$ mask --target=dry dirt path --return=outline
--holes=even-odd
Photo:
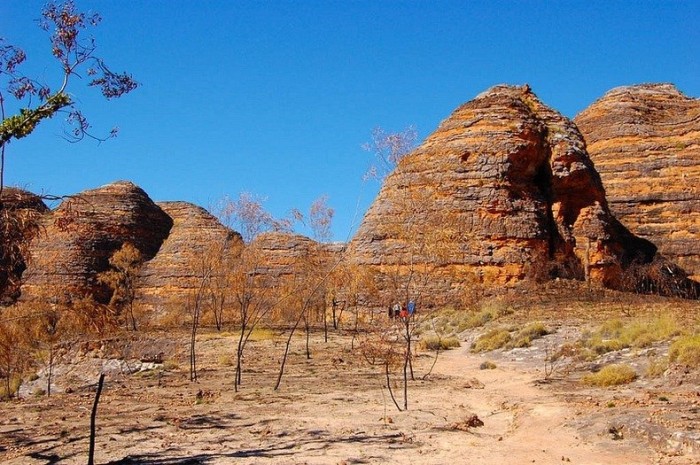
[[[584,438],[570,423],[583,413],[548,387],[535,383],[541,376],[532,365],[500,360],[496,369],[479,370],[483,357],[469,353],[465,347],[441,354],[430,378],[410,383],[408,412],[397,412],[382,386],[383,378],[347,350],[349,339],[339,338],[326,345],[315,340],[312,360],[305,360],[299,343],[292,355],[281,391],[271,391],[280,352],[279,342],[265,341],[251,345],[242,392],[234,393],[231,388],[231,367],[217,365],[217,355],[233,346],[228,338],[214,338],[200,344],[202,367],[199,384],[189,383],[185,372],[168,373],[162,377],[138,375],[108,377],[98,418],[97,463],[108,464],[411,464],[415,465],[440,464],[609,464],[698,463],[690,456],[679,460],[658,456],[638,439],[615,441],[605,433],[605,424],[592,425],[598,433]],[[87,391],[0,405],[0,464],[85,464],[91,391]],[[416,375],[424,374],[432,362],[431,355],[422,355],[416,362]],[[483,427],[462,429],[463,421],[474,413],[485,423]],[[203,391],[203,401],[196,401],[196,393]]]

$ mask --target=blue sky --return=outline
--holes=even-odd
[[[571,118],[613,87],[644,82],[672,82],[689,96],[700,97],[700,2],[694,1],[346,1],[157,1],[75,0],[80,9],[100,12],[104,20],[93,32],[99,53],[115,71],[129,70],[142,86],[120,100],[107,101],[77,80],[70,89],[98,133],[106,134],[112,126],[120,127],[119,137],[100,144],[88,140],[73,145],[61,139],[61,118],[41,124],[31,136],[7,146],[6,183],[58,195],[74,193],[125,178],[143,187],[154,200],[185,200],[207,207],[223,196],[247,192],[267,197],[266,208],[279,217],[295,207],[305,212],[313,200],[325,193],[335,211],[334,240],[347,240],[378,191],[378,183],[361,180],[372,158],[360,149],[376,125],[394,132],[414,124],[422,140],[455,108],[496,83],[529,84],[544,102]],[[34,24],[44,2],[0,0],[0,35],[28,52],[24,72],[53,83],[57,74],[46,34]]]

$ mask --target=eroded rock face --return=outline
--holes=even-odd
[[[40,231],[41,219],[49,212],[48,208],[39,196],[20,189],[4,187],[0,201],[0,273],[0,305],[12,304],[19,296],[21,278],[30,259],[29,248],[31,241]]]
[[[21,300],[66,303],[91,295],[99,302],[107,302],[111,294],[109,289],[97,281],[98,274],[108,269],[110,256],[126,242],[132,243],[142,254],[146,260],[153,258],[170,231],[172,220],[148,196],[144,191],[130,182],[120,181],[92,190],[85,191],[65,201],[52,212],[44,217],[41,233],[37,235],[31,247],[32,261],[25,272]]]
[[[574,120],[584,136],[588,146],[588,151],[603,180],[611,210],[632,232],[655,243],[660,251],[698,279],[700,278],[700,100],[687,97],[670,84],[646,84],[613,89],[577,116]]]
[[[260,234],[248,247],[254,248],[259,256],[257,270],[261,273],[276,278],[284,278],[297,273],[304,262],[312,263],[316,259],[319,252],[319,244],[310,238],[297,234],[282,232],[268,232]]]
[[[136,301],[146,312],[158,312],[188,305],[208,270],[215,270],[229,254],[235,255],[239,253],[238,248],[242,246],[242,240],[239,234],[232,231],[220,223],[216,218],[203,208],[187,202],[161,202],[157,204],[172,220],[172,227],[169,235],[154,258],[145,264],[140,271]]]
[[[437,303],[457,301],[464,290],[475,283],[491,286],[511,285],[529,277],[544,279],[559,277],[589,280],[613,288],[628,288],[623,272],[634,263],[650,264],[655,258],[656,246],[629,233],[610,212],[601,180],[589,157],[582,137],[573,122],[542,104],[528,87],[497,86],[458,108],[421,146],[401,160],[395,171],[389,175],[349,246],[349,258],[359,264],[369,266],[378,273],[380,289],[396,296],[406,295]]]

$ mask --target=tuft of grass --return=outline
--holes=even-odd
[[[662,358],[655,360],[651,361],[647,367],[645,372],[645,376],[649,378],[657,378],[663,375],[664,372],[668,369],[669,363],[668,358]]]
[[[252,332],[250,338],[251,341],[255,341],[274,340],[277,336],[276,332],[272,329],[268,328],[255,327]]]
[[[481,363],[479,367],[480,370],[492,369],[496,369],[498,367],[497,366],[494,362],[490,361],[485,361]]]
[[[455,337],[449,337],[427,336],[429,337],[422,338],[419,343],[419,348],[422,350],[430,350],[434,351],[441,350],[447,350],[461,346],[459,340]]]
[[[583,345],[597,354],[601,355],[608,352],[620,350],[627,348],[645,348],[657,342],[671,339],[681,333],[680,327],[676,320],[669,316],[664,316],[653,319],[631,321],[626,324],[618,319],[607,320],[595,331],[589,334],[584,338]]]
[[[490,351],[505,347],[511,340],[511,336],[508,330],[501,328],[494,328],[478,337],[469,350],[474,353]]]
[[[674,342],[670,347],[669,352],[669,360],[672,362],[687,365],[694,368],[700,367],[700,334],[694,334],[681,337]]]
[[[494,319],[498,316],[491,310],[483,310],[481,311],[470,315],[457,327],[462,331],[467,329],[471,329],[483,326]]]
[[[532,341],[540,338],[550,333],[551,331],[547,329],[543,323],[539,322],[534,322],[521,329],[507,345],[508,348],[520,348],[529,347]]]
[[[166,371],[172,371],[179,370],[180,367],[176,360],[170,359],[168,359],[163,362],[163,370]]]
[[[226,354],[222,354],[218,357],[218,361],[219,365],[224,366],[233,366],[235,363],[233,357],[230,356],[232,355]]]
[[[587,385],[602,387],[615,386],[629,383],[633,381],[637,378],[637,374],[633,368],[627,365],[621,364],[611,364],[613,365],[608,365],[596,373],[589,374],[583,377],[582,382]]]

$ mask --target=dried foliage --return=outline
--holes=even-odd
[[[98,276],[98,280],[102,283],[108,286],[111,290],[112,294],[108,305],[117,316],[125,320],[125,325],[135,331],[137,327],[136,319],[134,313],[134,302],[138,272],[144,260],[144,258],[140,251],[132,244],[127,242],[123,244],[121,248],[115,252],[109,260],[110,269],[102,273]]]
[[[363,150],[372,154],[375,159],[375,163],[371,165],[364,177],[366,179],[375,179],[381,181],[396,168],[400,160],[414,149],[416,144],[418,135],[415,127],[410,126],[402,131],[394,133],[389,133],[379,126],[372,130],[370,141],[362,145]]]
[[[31,241],[41,230],[40,219],[46,208],[37,197],[17,189],[6,189],[0,198],[0,305],[6,305],[13,302],[18,296],[22,276],[31,258],[29,251],[29,245]]]
[[[596,373],[590,374],[583,377],[582,382],[588,385],[600,387],[606,387],[627,384],[633,381],[637,378],[637,374],[633,368],[627,365],[621,364],[614,364],[606,366]]]

